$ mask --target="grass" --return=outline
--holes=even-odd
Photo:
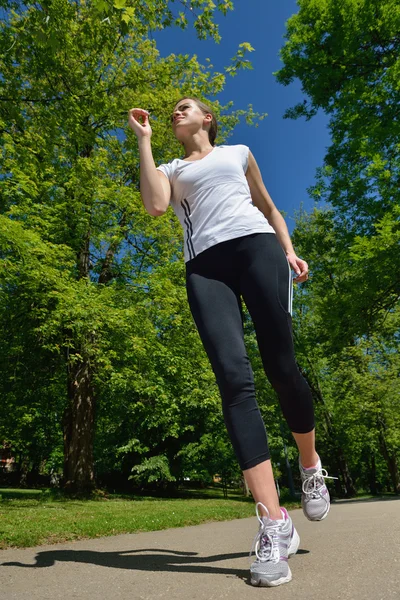
[[[243,497],[240,493],[229,491],[229,497],[225,499],[220,488],[210,488],[203,490],[186,490],[177,498],[167,498],[113,494],[103,494],[94,499],[86,500],[66,498],[61,494],[48,489],[36,490],[29,490],[2,488],[0,492],[0,549],[41,545],[88,538],[92,538],[144,531],[153,531],[175,527],[181,527],[213,521],[221,521],[254,516],[254,503],[252,499]],[[299,502],[285,503],[286,508],[298,508]]]

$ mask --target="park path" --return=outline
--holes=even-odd
[[[333,505],[326,520],[315,523],[307,521],[300,510],[291,511],[291,515],[301,538],[300,552],[289,560],[294,579],[289,583],[276,588],[254,588],[249,583],[249,549],[257,529],[257,521],[252,518],[147,533],[129,534],[23,549],[0,550],[0,600],[7,600],[212,600],[222,599],[237,600],[259,599],[292,600],[400,600],[400,499],[394,499],[339,502]]]

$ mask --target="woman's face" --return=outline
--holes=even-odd
[[[172,128],[177,139],[181,139],[188,134],[193,133],[202,128],[205,122],[211,122],[212,116],[209,114],[204,114],[193,99],[183,99],[175,107],[171,116]]]

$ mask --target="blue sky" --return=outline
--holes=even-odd
[[[287,213],[286,220],[290,233],[294,226],[293,213],[299,209],[301,202],[308,212],[315,204],[309,197],[306,190],[314,181],[316,168],[322,164],[326,149],[330,142],[326,116],[322,113],[307,122],[303,119],[298,120],[282,119],[285,109],[304,99],[299,80],[285,87],[277,83],[272,73],[282,66],[278,53],[284,42],[285,24],[288,18],[298,10],[295,0],[234,0],[235,9],[226,16],[216,13],[222,39],[219,45],[210,40],[204,41],[197,40],[193,28],[183,31],[177,28],[169,28],[154,35],[161,55],[172,53],[183,53],[196,54],[203,64],[209,57],[216,70],[222,71],[235,54],[240,43],[249,42],[256,50],[247,56],[252,62],[254,69],[241,71],[235,77],[227,76],[225,90],[217,96],[221,104],[233,100],[235,108],[246,108],[251,103],[256,112],[268,112],[268,117],[256,128],[241,124],[229,140],[229,144],[243,143],[250,147],[260,167],[266,187],[277,207]]]

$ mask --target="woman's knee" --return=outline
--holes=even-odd
[[[271,384],[274,388],[292,389],[297,387],[302,384],[303,377],[302,376],[295,361],[290,357],[284,358],[286,359],[275,361],[274,363],[265,365],[265,372]]]
[[[217,382],[221,392],[224,401],[230,403],[242,396],[254,392],[254,380],[251,374],[246,372],[240,372],[232,370],[225,370],[217,376]]]

